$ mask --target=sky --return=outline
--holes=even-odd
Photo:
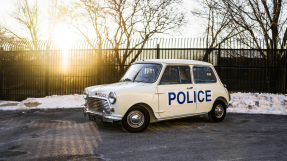
[[[179,38],[186,37],[191,38],[198,37],[202,37],[203,29],[201,22],[200,24],[200,19],[194,17],[189,14],[187,14],[187,21],[188,19],[187,25],[182,27],[179,31],[179,33],[173,33],[170,35],[164,35],[160,37],[181,37]],[[14,8],[14,4],[19,0],[0,0],[0,22],[8,26],[16,26],[16,24],[9,18],[9,14],[7,14],[12,12]],[[56,30],[54,35],[57,35],[53,38],[55,39],[59,39],[66,38],[66,40],[77,39],[81,39],[83,38],[71,30],[67,25],[63,24],[60,24]],[[193,0],[183,0],[184,4],[184,10],[187,12],[196,6]],[[48,1],[41,0],[39,4],[44,3]],[[42,4],[43,7],[47,6],[48,5]],[[62,29],[65,28],[65,30]]]

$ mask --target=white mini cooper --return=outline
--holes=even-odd
[[[206,62],[189,60],[163,59],[156,59],[154,60],[146,60],[134,62],[129,68],[118,83],[88,87],[84,91],[84,97],[86,101],[84,112],[84,116],[88,115],[90,120],[98,122],[121,122],[124,129],[130,132],[142,132],[148,127],[149,123],[165,120],[200,115],[207,114],[212,122],[219,122],[224,119],[230,98],[230,94],[220,80],[212,64]]]

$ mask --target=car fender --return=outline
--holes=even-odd
[[[226,98],[222,96],[218,96],[220,97],[217,97],[213,103],[214,106],[214,104],[216,101],[220,101],[224,102],[224,103],[226,106],[227,108],[229,104]],[[211,111],[213,106],[208,110]]]
[[[126,115],[127,111],[131,108],[135,106],[141,106],[145,108],[148,112],[150,116],[150,123],[157,122],[158,118],[156,117],[153,109],[147,104],[143,102],[138,102],[140,103],[137,103],[131,106],[125,111],[124,116]]]

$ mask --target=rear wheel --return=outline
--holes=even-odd
[[[150,117],[148,111],[143,107],[139,106],[135,106],[128,110],[126,114],[123,118],[122,121],[122,125],[125,130],[132,133],[141,132],[145,130],[148,126],[150,121]]]
[[[222,101],[219,101],[215,102],[213,106],[211,111],[208,113],[209,119],[213,122],[220,122],[225,118],[226,112],[226,106]]]

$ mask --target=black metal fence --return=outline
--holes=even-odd
[[[137,60],[148,59],[177,59],[202,60],[206,53],[208,56],[208,61],[214,65],[223,83],[227,85],[228,90],[232,92],[287,93],[287,50],[236,49],[218,48],[214,49],[182,47],[180,48],[160,48],[160,45],[155,45],[155,48],[134,49],[79,49],[62,50],[58,49],[50,50],[25,50],[16,47],[10,48],[4,47],[0,52],[0,61],[1,65],[0,80],[0,100],[22,100],[31,97],[43,97],[49,95],[81,94],[85,87],[101,84],[106,84],[118,82],[124,72],[127,68],[138,51],[142,50]],[[126,59],[125,64],[119,64],[115,57],[118,52],[121,59],[125,59],[123,53],[128,50],[133,53]]]

